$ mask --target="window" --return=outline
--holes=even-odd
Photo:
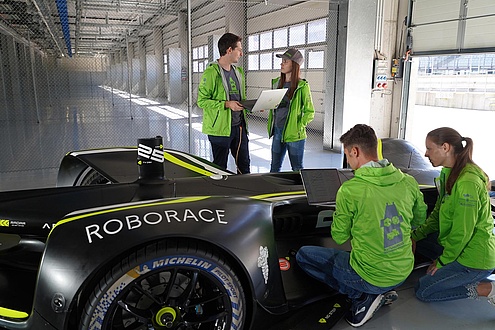
[[[248,62],[248,70],[254,71],[263,70],[280,70],[281,59],[276,57],[276,54],[282,53],[289,47],[296,47],[302,54],[305,58],[305,62],[300,67],[304,68],[306,64],[308,69],[324,69],[324,64],[325,52],[323,48],[326,42],[327,18],[323,18],[305,23],[258,33],[248,36],[248,52],[247,56]],[[316,47],[316,49],[308,51],[304,48],[313,43],[312,47]],[[308,57],[306,59],[306,52]]]
[[[309,52],[308,53],[308,68],[316,69],[320,69],[324,67],[324,51],[311,51]]]
[[[266,32],[261,34],[260,35],[260,50],[272,49],[272,32]]]
[[[274,42],[273,40],[274,46],[272,47],[277,48],[286,48],[288,43],[287,37],[288,31],[287,27],[283,29],[275,30],[274,33]]]
[[[255,51],[259,50],[259,34],[257,34],[248,37],[248,50],[251,51]]]
[[[259,69],[262,70],[272,70],[273,68],[272,60],[273,54],[274,53],[262,53],[261,55],[260,53],[259,65],[260,63]]]
[[[163,57],[164,65],[164,73],[167,74],[168,72],[168,55],[164,54],[164,59]]]
[[[257,54],[253,54],[255,55],[248,55],[248,70],[254,70],[252,71],[259,70],[259,55]]]
[[[305,25],[297,25],[299,26],[290,27],[289,30],[289,45],[292,46],[305,44],[306,40],[306,29]]]
[[[327,24],[326,19],[316,20],[318,21],[309,22],[308,25],[308,43],[310,43],[325,42],[326,38],[326,28]]]
[[[202,46],[196,47],[192,49],[193,53],[193,62],[192,64],[193,68],[193,72],[197,73],[199,72],[203,72],[206,67],[208,63],[208,48],[207,44]]]

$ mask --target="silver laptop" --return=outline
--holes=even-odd
[[[260,95],[257,99],[241,101],[240,103],[248,110],[251,112],[258,112],[264,110],[274,109],[277,108],[287,91],[287,87],[282,89],[277,89],[263,90]]]
[[[340,175],[338,170],[334,168],[324,168],[320,169],[302,169],[300,172],[304,188],[306,192],[308,203],[310,205],[327,205],[335,203],[337,192],[341,185]]]

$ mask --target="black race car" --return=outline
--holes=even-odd
[[[336,293],[305,275],[294,261],[295,251],[303,245],[335,246],[330,233],[335,193],[340,183],[352,177],[350,169],[320,169],[308,171],[309,179],[297,172],[234,175],[205,160],[183,152],[162,149],[159,138],[140,140],[138,147],[81,151],[67,154],[61,164],[56,188],[0,192],[0,329],[48,329],[267,329],[281,317],[286,318],[313,302],[330,297]],[[437,173],[412,146],[402,140],[384,139],[382,154],[396,165],[417,178],[428,204],[432,207],[438,194],[431,184]],[[313,202],[311,197],[319,197],[324,192],[328,194],[326,199]],[[309,193],[319,183],[318,193],[314,196]]]

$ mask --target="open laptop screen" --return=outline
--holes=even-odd
[[[300,173],[302,178],[303,184],[307,194],[308,204],[313,205],[332,203],[336,201],[336,194],[341,185],[341,183],[338,170],[334,168],[329,168],[327,169],[302,169]]]
[[[251,112],[256,112],[264,110],[268,110],[277,108],[279,104],[282,100],[287,91],[287,87],[282,89],[277,89],[263,90],[259,95],[258,99],[241,101],[242,105]]]

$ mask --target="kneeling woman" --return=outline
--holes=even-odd
[[[417,241],[418,249],[423,242],[419,241],[431,234],[437,233],[441,253],[429,267],[425,276],[421,277],[416,287],[416,295],[419,300],[427,302],[453,300],[466,298],[475,299],[479,297],[488,297],[489,302],[495,306],[495,283],[487,280],[495,267],[495,250],[494,221],[492,217],[488,189],[490,183],[486,174],[472,161],[473,142],[470,138],[461,136],[456,130],[443,126],[428,133],[426,139],[426,154],[433,166],[443,166],[436,184],[439,189],[439,196],[434,209],[427,221],[412,233],[413,245]]]

